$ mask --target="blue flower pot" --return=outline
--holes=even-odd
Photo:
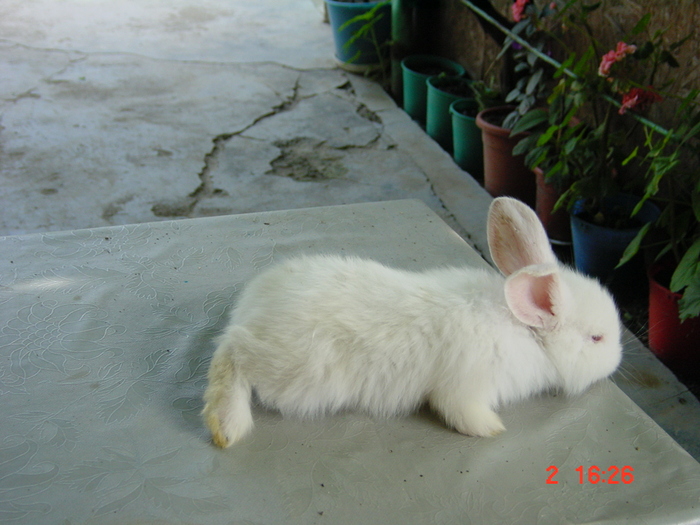
[[[376,37],[376,45],[368,35],[361,37],[349,44],[348,43],[352,38],[368,21],[359,20],[344,26],[348,22],[356,17],[367,13],[382,2],[375,2],[353,3],[334,0],[325,0],[334,39],[337,60],[342,64],[360,67],[378,65],[380,61],[378,45],[383,47],[391,39],[391,5],[389,1],[379,9],[377,15],[381,17],[374,25],[374,29]]]
[[[643,262],[639,256],[619,268],[615,269],[627,247],[646,223],[656,221],[661,211],[652,203],[647,201],[635,217],[639,220],[641,226],[634,228],[616,229],[594,224],[582,218],[584,201],[579,201],[574,205],[571,215],[571,227],[575,265],[578,270],[590,276],[598,278],[603,283],[616,287],[643,282],[644,278]],[[608,210],[616,209],[627,217],[639,201],[640,197],[624,194],[619,194],[604,200],[604,207]]]

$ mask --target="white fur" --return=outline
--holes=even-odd
[[[282,263],[253,278],[243,291],[212,360],[203,414],[217,445],[226,447],[246,435],[254,426],[249,403],[253,387],[262,403],[285,414],[309,417],[354,407],[380,417],[410,412],[426,400],[453,427],[461,433],[478,436],[495,435],[505,429],[494,409],[553,387],[575,395],[615,370],[621,359],[619,315],[609,294],[595,281],[558,264],[535,213],[514,198],[495,199],[489,213],[489,243],[494,261],[506,275],[467,267],[413,272],[390,268],[373,261],[352,257],[320,256],[298,257]]]

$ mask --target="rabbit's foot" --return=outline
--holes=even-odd
[[[254,424],[250,406],[251,390],[247,383],[238,375],[233,373],[223,378],[215,378],[209,385],[204,394],[205,406],[202,413],[205,422],[211,432],[214,444],[222,448],[226,448],[242,438],[252,430]]]
[[[459,432],[463,434],[478,437],[493,437],[505,431],[505,427],[497,414],[486,405],[478,404],[471,404],[467,405],[463,405],[458,412],[450,416],[446,415],[446,420],[450,424]]]
[[[205,406],[204,416],[206,423],[211,432],[213,443],[217,446],[223,448],[228,447],[248,434],[253,429],[253,421],[249,409],[247,415],[242,413],[238,419],[230,414],[227,414],[222,417],[214,410],[207,411]]]
[[[249,405],[243,406],[236,406],[235,402],[227,409],[221,406],[216,407],[213,403],[207,403],[203,411],[204,420],[211,433],[213,442],[217,447],[225,448],[245,437],[253,428],[253,420]]]

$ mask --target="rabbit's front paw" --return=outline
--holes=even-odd
[[[473,405],[463,406],[460,413],[448,419],[457,431],[463,434],[478,437],[493,437],[505,431],[505,427],[497,414],[486,405],[472,404]]]

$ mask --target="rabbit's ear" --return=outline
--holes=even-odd
[[[547,330],[552,330],[558,325],[565,307],[566,298],[557,266],[552,264],[543,264],[524,268],[514,273],[507,278],[505,284],[505,297],[509,308],[516,318],[526,325]]]
[[[550,246],[549,241],[542,225],[533,210],[523,203],[515,199],[507,197],[499,197],[494,200],[490,206],[487,224],[487,230],[488,242],[492,258],[503,274],[507,276],[527,266],[542,264],[556,264],[556,258]]]

